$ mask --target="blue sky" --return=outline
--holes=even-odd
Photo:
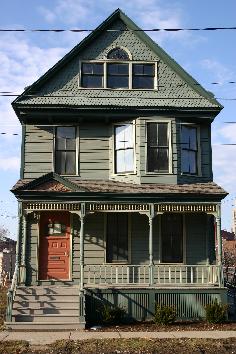
[[[122,0],[40,0],[36,1],[28,0],[10,0],[1,2],[0,21],[0,28],[22,28],[26,29],[41,28],[62,28],[66,29],[75,28],[94,28],[98,25],[118,7],[119,7],[142,28],[211,27],[225,27],[236,26],[236,0],[223,1],[219,0]],[[148,33],[151,37],[208,90],[213,91],[216,97],[229,98],[236,98],[236,85],[226,83],[230,81],[236,81],[236,31],[198,31],[194,32],[171,32]],[[31,84],[85,36],[81,33],[17,33],[0,33],[0,91],[11,91],[20,93],[27,85]],[[11,233],[11,237],[15,238],[17,231],[17,204],[13,196],[9,191],[19,177],[20,150],[21,136],[11,136],[12,133],[20,133],[20,126],[10,104],[12,99],[5,97],[0,97],[0,131],[9,133],[0,137],[0,225],[8,228]],[[219,100],[225,107],[213,123],[212,130],[214,180],[230,193],[222,204],[222,227],[229,230],[231,226],[231,212],[233,201],[236,197],[236,146],[224,146],[223,143],[236,143],[236,124],[229,124],[224,122],[232,121],[236,122],[236,101]],[[210,85],[217,80],[221,85]]]

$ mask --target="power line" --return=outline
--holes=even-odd
[[[107,29],[103,31],[105,32],[158,32],[165,31],[169,32],[190,31],[208,31],[229,30],[236,30],[236,27],[232,26],[234,27],[209,27],[199,28],[201,27],[195,28],[163,28],[141,29]],[[77,28],[73,29],[37,29],[39,28],[31,29],[18,29],[0,28],[0,32],[41,32],[43,33],[52,32],[56,33],[69,32],[79,33],[84,32],[92,32],[96,29],[84,29],[86,28],[80,29]]]

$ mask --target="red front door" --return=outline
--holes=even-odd
[[[40,231],[39,254],[39,280],[55,279],[62,280],[69,280],[70,248],[70,217],[69,212],[42,212],[40,218]]]

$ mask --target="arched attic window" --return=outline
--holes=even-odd
[[[107,59],[124,60],[130,60],[129,54],[123,49],[118,47],[116,48],[115,48],[110,51],[109,52],[107,56]]]
[[[124,49],[118,47],[113,49],[108,53],[107,58],[108,59],[119,61],[120,62],[112,63],[107,63],[107,87],[110,88],[116,89],[117,88],[121,88],[128,89],[129,87],[129,65],[127,62],[123,63],[120,61],[125,61],[130,60],[130,58],[128,54]]]

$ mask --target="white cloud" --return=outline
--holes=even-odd
[[[12,156],[2,157],[0,154],[0,169],[4,171],[15,170],[15,171],[19,171],[20,165],[20,157],[16,156]]]
[[[38,7],[40,12],[43,16],[45,21],[51,24],[56,23],[61,23],[78,28],[86,28],[92,29],[96,26],[114,11],[118,7],[134,20],[140,27],[145,29],[156,28],[179,28],[183,27],[183,13],[179,3],[178,6],[173,3],[169,6],[162,0],[136,0],[135,2],[131,0],[105,0],[101,2],[93,0],[57,0],[55,6],[51,9],[42,6]],[[179,40],[184,45],[193,45],[197,42],[202,41],[203,37],[198,34],[193,36],[190,32],[162,32],[147,32],[151,37],[160,44],[167,39]]]

